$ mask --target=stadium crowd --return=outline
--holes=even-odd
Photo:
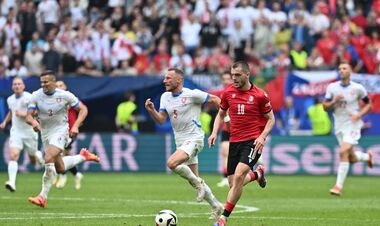
[[[252,0],[80,0],[2,0],[1,5],[0,30],[0,77],[39,75],[44,70],[52,70],[64,74],[73,74],[95,76],[146,75],[159,75],[169,67],[178,67],[183,69],[187,75],[198,73],[220,73],[233,61],[244,60],[250,63],[253,75],[275,76],[290,69],[305,70],[323,70],[335,68],[342,61],[349,61],[355,72],[374,74],[379,73],[380,51],[380,1],[334,0],[317,1],[283,0],[276,1]]]

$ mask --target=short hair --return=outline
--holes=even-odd
[[[232,69],[241,68],[243,72],[248,73],[250,73],[250,69],[248,64],[246,62],[242,61],[238,61],[236,62],[232,65]]]
[[[48,70],[49,71],[42,72],[40,76],[41,77],[47,76],[50,75],[54,77],[55,79],[56,77],[56,73],[54,71]]]
[[[169,68],[168,71],[174,71],[174,72],[182,77],[184,76],[184,72],[180,69],[172,67],[173,68]]]

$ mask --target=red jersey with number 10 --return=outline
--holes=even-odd
[[[272,109],[269,99],[266,93],[261,89],[251,84],[251,89],[245,91],[239,90],[232,84],[225,89],[222,95],[220,108],[224,110],[229,109],[230,123],[230,142],[238,142],[250,140],[255,139],[260,136],[267,122],[267,117],[266,119],[265,114],[271,111]]]

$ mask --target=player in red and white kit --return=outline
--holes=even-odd
[[[83,174],[79,172],[76,166],[68,170],[75,176],[75,189],[79,190],[81,187],[81,181],[83,177]],[[76,110],[70,107],[68,107],[68,116],[69,132],[74,124],[74,123],[77,118],[77,114]],[[60,174],[57,175],[57,180],[55,184],[57,188],[62,188],[66,185],[67,181],[67,176],[65,171],[64,173]],[[76,139],[76,137],[71,137],[69,143],[67,144],[63,153],[64,157],[70,155],[71,148],[72,144]],[[57,88],[67,91],[67,87],[64,81],[60,80],[55,82],[57,83],[56,84]]]
[[[252,181],[257,181],[261,187],[266,187],[266,181],[264,175],[264,169],[260,164],[254,173],[251,169],[256,163],[261,155],[266,139],[274,126],[275,120],[271,105],[267,94],[249,81],[250,73],[249,65],[244,62],[235,62],[231,69],[231,73],[234,84],[227,87],[222,95],[220,108],[215,120],[212,133],[208,140],[209,146],[214,145],[221,122],[227,115],[227,110],[230,120],[230,144],[228,156],[227,172],[230,188],[227,198],[224,211],[220,218],[214,224],[214,226],[222,226],[226,225],[227,220],[241,196],[243,190],[243,186]]]

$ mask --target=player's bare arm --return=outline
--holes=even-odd
[[[265,143],[265,141],[267,137],[272,130],[274,126],[275,122],[275,118],[272,110],[264,115],[267,118],[267,122],[262,133],[261,134],[255,141],[255,151],[258,151],[258,153],[261,153]]]
[[[33,109],[31,109],[27,111],[27,114],[25,119],[27,124],[31,125],[34,131],[39,132],[41,129],[40,123],[33,117],[35,113],[35,110]]]
[[[219,97],[211,94],[209,94],[208,103],[215,105],[217,107],[219,107],[221,100]]]
[[[9,123],[11,120],[12,115],[11,111],[8,111],[8,112],[2,123],[0,125],[0,129],[4,129],[6,127],[7,123]]]
[[[341,94],[337,94],[339,95],[336,95],[333,99],[328,101],[328,100],[323,101],[322,105],[323,105],[324,110],[327,111],[331,110],[337,102],[343,99],[343,95]]]
[[[25,118],[27,114],[27,112],[23,112],[23,111],[16,110],[15,113],[16,116],[18,117]]]
[[[145,103],[145,107],[148,112],[155,122],[159,123],[160,124],[164,124],[166,121],[167,116],[168,116],[166,112],[164,111],[162,111],[158,112],[155,108],[153,103],[150,98],[148,98]]]
[[[74,109],[78,112],[78,116],[72,127],[70,131],[70,137],[75,137],[79,132],[79,127],[80,127],[87,116],[88,112],[87,106],[80,102],[78,106]]]
[[[363,98],[363,100],[365,104],[361,109],[359,113],[351,116],[351,120],[354,122],[357,122],[359,120],[366,114],[371,110],[372,106],[372,104],[369,98],[368,97],[364,97],[366,98]]]
[[[208,143],[209,147],[214,146],[220,126],[222,122],[222,121],[227,114],[227,111],[224,110],[220,108],[218,112],[218,113],[215,118],[212,132],[209,138],[208,139]]]

